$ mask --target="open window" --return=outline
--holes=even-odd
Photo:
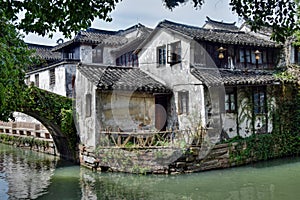
[[[175,43],[168,44],[168,58],[167,60],[168,64],[173,65],[181,62],[181,42],[179,41],[177,42],[173,42]]]

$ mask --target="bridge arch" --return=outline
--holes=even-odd
[[[48,130],[51,135],[56,146],[57,150],[61,157],[70,160],[77,161],[77,146],[79,139],[77,133],[75,124],[73,118],[73,110],[72,108],[73,100],[69,98],[53,93],[43,90],[34,86],[30,86],[26,91],[24,97],[24,101],[22,101],[22,105],[15,111],[23,113],[30,116],[34,118],[43,124]]]

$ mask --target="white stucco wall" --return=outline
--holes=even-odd
[[[178,116],[179,129],[185,129],[192,126],[199,125],[199,122],[195,122],[199,119],[204,120],[200,123],[205,125],[204,110],[204,104],[203,87],[200,81],[190,74],[191,43],[192,41],[188,38],[184,37],[181,35],[169,32],[164,29],[159,29],[154,35],[147,43],[144,47],[139,54],[139,65],[142,70],[147,73],[155,79],[161,82],[173,90],[175,99],[174,97],[176,113],[173,113]],[[168,63],[164,66],[158,66],[157,60],[157,47],[164,46],[167,48],[167,45],[179,41],[181,42],[181,62],[172,66]],[[178,114],[178,91],[189,91],[189,114]],[[194,85],[199,84],[201,85]]]
[[[35,75],[38,74],[39,76],[39,83],[38,87],[45,90],[61,95],[66,96],[66,84],[65,80],[66,80],[65,66],[63,65],[59,66],[54,68],[55,72],[55,84],[50,85],[50,69],[54,69],[52,68],[46,69],[42,71],[36,72],[29,75],[29,81],[31,82],[35,82]]]
[[[97,121],[96,114],[96,100],[95,96],[96,86],[95,86],[84,76],[77,70],[76,71],[76,79],[75,83],[76,99],[76,114],[77,118],[76,121],[81,143],[87,146],[94,147],[96,147],[96,131],[101,129]],[[86,95],[87,95],[90,94],[91,96],[90,116],[87,116],[87,108]]]

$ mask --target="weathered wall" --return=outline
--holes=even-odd
[[[114,131],[118,131],[119,127],[122,131],[138,129],[139,124],[143,123],[144,127],[153,130],[155,127],[155,99],[152,94],[142,93],[134,93],[122,91],[114,92],[109,91],[107,92],[97,92],[97,117],[100,121],[101,125],[103,129],[108,129]]]
[[[201,85],[194,86],[197,84],[201,84],[200,81],[190,74],[190,53],[191,49],[190,44],[190,40],[180,35],[168,32],[162,29],[163,30],[158,30],[151,40],[149,41],[139,54],[139,64],[140,68],[151,76],[158,81],[162,82],[168,87],[172,89],[174,93],[174,99],[171,99],[171,107],[170,109],[172,116],[169,116],[168,121],[168,127],[173,129],[175,124],[178,124],[179,128],[182,129],[189,127],[198,125],[198,119],[204,120],[204,112],[203,107],[204,103],[203,96],[203,89]],[[157,60],[157,47],[162,46],[167,46],[169,44],[177,41],[181,41],[181,62],[172,66],[168,63],[164,66],[159,66]],[[178,115],[178,91],[189,91],[189,110],[191,113]],[[201,123],[202,124],[206,123],[203,120]],[[196,122],[194,121],[196,118]],[[192,125],[192,123],[196,123]]]
[[[29,77],[29,81],[35,83],[35,75],[38,74],[39,78],[39,83],[38,87],[45,90],[64,96],[66,96],[71,97],[72,95],[73,90],[72,85],[72,80],[73,74],[75,77],[76,69],[76,65],[74,64],[61,64],[63,65],[55,66],[50,68],[46,68],[40,71],[30,73]],[[53,69],[54,67],[55,73],[55,84],[50,84],[50,69]]]
[[[76,118],[78,132],[80,137],[80,142],[88,146],[96,147],[96,141],[95,134],[96,136],[96,131],[99,127],[96,116],[96,102],[95,98],[96,86],[95,86],[85,77],[77,70],[76,75],[76,82],[75,86],[76,96],[76,114],[77,120]],[[88,103],[87,100],[91,100]]]
[[[66,96],[65,77],[65,66],[63,65],[59,66],[54,68],[55,72],[55,84],[50,85],[50,74],[49,69],[44,70],[30,75],[29,81],[31,82],[35,82],[35,75],[38,74],[39,76],[39,88],[61,95]]]

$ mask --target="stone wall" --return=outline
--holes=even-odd
[[[251,163],[251,159],[250,159],[243,163],[238,163],[230,157],[230,154],[234,152],[238,143],[232,143],[230,144],[219,144],[214,146],[208,154],[208,155],[201,159],[199,159],[201,154],[200,150],[202,148],[198,146],[190,147],[182,156],[182,151],[168,148],[133,150],[130,151],[119,148],[103,148],[95,153],[96,152],[84,146],[80,146],[80,164],[91,169],[99,170],[135,173],[173,174],[198,172],[215,169],[227,168],[243,164]]]

